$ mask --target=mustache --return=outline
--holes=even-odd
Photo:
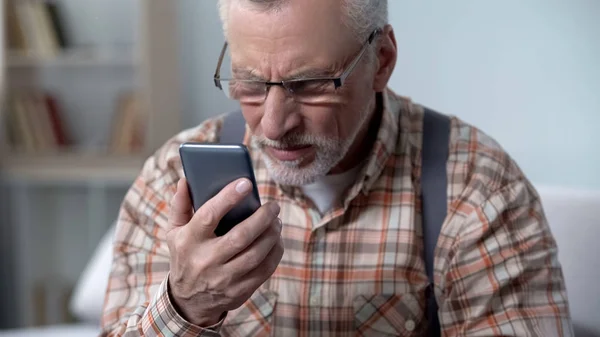
[[[255,145],[261,148],[266,147],[271,147],[279,149],[283,149],[292,147],[311,146],[320,146],[329,145],[333,143],[337,143],[337,140],[326,137],[307,134],[297,133],[292,133],[284,136],[278,140],[272,140],[267,138],[263,136],[253,136],[252,141]]]

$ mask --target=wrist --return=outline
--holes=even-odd
[[[194,324],[202,328],[211,329],[211,328],[216,326],[225,318],[226,314],[226,312],[224,312],[217,316],[207,315],[198,315],[198,319],[195,320],[193,324]]]
[[[218,324],[225,316],[227,312],[216,312],[218,313],[196,310],[188,310],[194,306],[192,305],[188,305],[187,301],[177,297],[173,294],[169,279],[167,282],[167,293],[171,303],[176,312],[185,320],[201,328],[209,328]]]

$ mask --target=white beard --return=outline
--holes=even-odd
[[[369,115],[367,112],[361,115],[361,120],[351,135],[351,136],[344,140],[329,137],[303,134],[292,134],[284,136],[281,140],[275,141],[259,136],[252,136],[252,146],[263,151],[263,160],[272,179],[279,184],[290,186],[300,186],[312,183],[318,179],[328,174],[347,154],[350,147],[351,147]],[[297,146],[305,146],[310,144],[315,150],[315,157],[313,161],[302,167],[300,166],[305,158],[301,158],[295,161],[281,161],[271,157],[263,150],[267,146],[278,148],[287,148]]]

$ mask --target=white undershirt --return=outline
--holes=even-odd
[[[319,210],[321,214],[324,214],[334,206],[345,191],[352,185],[353,185],[362,166],[358,166],[341,174],[327,175],[308,185],[301,186],[302,190],[307,197],[310,198]]]

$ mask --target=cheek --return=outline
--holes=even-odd
[[[350,136],[353,132],[360,119],[360,115],[357,110],[353,105],[353,100],[347,100],[342,104],[334,106],[320,107],[310,106],[302,109],[303,123],[304,131],[309,134],[326,136],[326,137],[338,139],[345,139]]]
[[[339,119],[338,117],[343,110],[339,104],[335,106],[306,106],[301,109],[302,116],[304,117],[304,131],[309,134],[316,135],[321,135],[335,138],[340,137],[339,130]]]
[[[254,106],[242,106],[241,109],[242,109],[242,113],[250,129],[254,134],[260,125],[260,124],[262,116],[262,110],[260,107]]]
[[[344,99],[334,106],[306,106],[300,109],[304,121],[303,125],[306,132],[317,135],[322,135],[334,138],[346,139],[352,135],[358,127],[359,129],[363,114],[365,114],[370,105],[370,99],[375,94],[368,88],[364,88],[364,81],[357,83],[346,82],[347,86],[339,93]]]
[[[345,94],[345,103],[341,108],[337,115],[337,118],[341,134],[340,136],[344,138],[351,136],[356,130],[356,129],[361,127],[361,123],[365,114],[369,112],[368,109],[370,108],[372,99],[374,94],[370,88],[365,87],[365,81],[359,81],[354,83],[349,83],[348,90]]]

